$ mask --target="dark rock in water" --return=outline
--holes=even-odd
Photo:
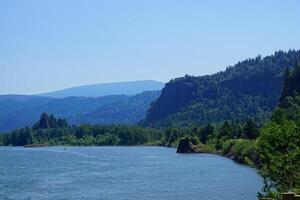
[[[197,153],[196,149],[197,145],[194,145],[190,140],[188,137],[184,137],[186,138],[181,139],[177,148],[177,153]]]

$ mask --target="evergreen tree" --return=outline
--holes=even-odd
[[[207,140],[209,135],[212,135],[214,130],[214,126],[209,123],[206,126],[201,128],[198,134],[198,138],[199,137],[202,144],[206,144]]]
[[[257,138],[258,134],[259,133],[258,128],[254,120],[250,119],[249,119],[244,126],[243,133],[245,136],[245,138],[249,139],[253,139]]]
[[[280,107],[284,107],[288,106],[285,104],[287,103],[286,98],[289,97],[293,97],[299,95],[300,91],[300,62],[298,61],[295,65],[293,69],[294,70],[291,70],[287,69],[285,74],[283,91],[280,100]]]
[[[219,131],[219,137],[224,138],[231,138],[232,134],[232,128],[228,121],[225,121],[221,127]]]
[[[291,88],[292,73],[290,69],[288,68],[287,67],[285,71],[284,78],[283,89],[282,94],[280,98],[280,101],[282,104],[286,96],[290,96],[291,94],[291,90],[290,86]]]

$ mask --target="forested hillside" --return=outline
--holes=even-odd
[[[137,124],[140,120],[144,118],[147,111],[151,102],[159,97],[160,91],[147,91],[130,97],[126,96],[122,96],[128,98],[121,101],[111,103],[103,105],[96,109],[91,111],[92,112],[85,113],[72,117],[70,120],[71,124],[76,124],[88,123],[97,124],[131,124],[129,125]]]
[[[103,124],[109,124],[113,123],[122,124],[134,124],[141,120],[145,115],[150,103],[158,97],[161,91],[150,91],[148,92],[144,92],[133,96],[119,95],[114,95],[95,98],[79,97],[69,97],[60,99],[34,96],[10,95],[6,95],[0,96],[0,131],[5,131],[32,125],[39,119],[41,113],[44,112],[54,114],[59,117],[66,118],[70,124],[94,123]]]
[[[271,115],[270,114],[276,106],[280,97],[282,91],[283,75],[286,68],[294,65],[296,60],[300,58],[300,51],[292,50],[287,52],[279,51],[273,55],[262,58],[259,56],[253,59],[248,59],[229,67],[224,71],[211,75],[196,77],[187,75],[184,77],[175,79],[166,84],[161,95],[156,101],[152,103],[145,119],[141,123],[142,125],[155,127],[188,125],[194,123],[198,124],[215,123],[222,122],[226,120],[244,122],[250,118],[254,118],[257,122],[262,122]]]

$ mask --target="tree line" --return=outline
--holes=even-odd
[[[139,126],[117,125],[99,125],[83,124],[79,126],[69,125],[65,119],[58,118],[43,112],[38,122],[34,124],[31,128],[27,127],[15,130],[9,133],[0,134],[0,145],[24,146],[30,144],[61,145],[97,145],[101,146],[110,145],[156,145],[172,147],[176,147],[180,139],[186,135],[198,137],[202,144],[206,144],[208,141],[217,140],[222,140],[238,138],[249,139],[253,139],[257,137],[258,133],[258,128],[255,122],[250,119],[245,124],[231,123],[226,121],[221,125],[216,125],[208,124],[205,126],[194,125],[189,127],[170,127],[159,129],[144,128]]]

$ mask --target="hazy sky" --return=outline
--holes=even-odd
[[[225,0],[95,0],[0,0],[0,94],[11,93],[31,94],[85,84],[148,79],[164,81],[187,74],[194,75],[201,75],[215,73],[245,58],[271,54],[276,50],[300,49],[300,0],[294,0]]]

